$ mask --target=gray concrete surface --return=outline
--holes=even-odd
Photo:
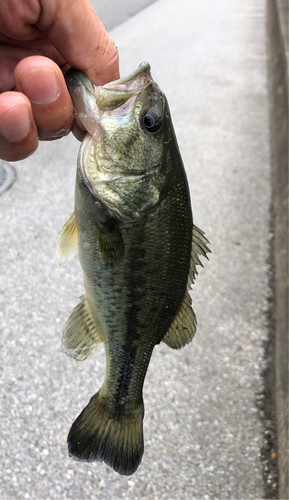
[[[154,2],[156,0],[123,0],[120,2],[116,0],[108,2],[107,0],[90,0],[90,2],[105,25],[107,30],[110,30],[116,26],[124,22],[146,7]]]
[[[142,60],[151,62],[153,76],[167,95],[190,184],[195,223],[204,230],[211,242],[212,257],[200,271],[193,293],[193,301],[198,320],[198,331],[192,343],[178,353],[161,344],[155,349],[145,382],[144,397],[146,412],[144,423],[145,451],[141,466],[132,477],[120,477],[104,464],[75,462],[67,456],[66,436],[72,422],[102,382],[105,368],[104,351],[102,347],[85,363],[78,363],[61,353],[60,344],[61,329],[83,291],[81,271],[77,259],[63,267],[57,265],[55,249],[58,232],[73,210],[74,182],[78,144],[72,136],[53,143],[43,143],[32,157],[16,164],[18,177],[12,189],[0,197],[1,265],[0,282],[1,373],[0,404],[0,498],[71,498],[75,499],[146,498],[180,499],[203,498],[264,498],[264,492],[260,455],[262,428],[255,404],[256,394],[262,390],[263,343],[267,336],[266,322],[267,268],[269,230],[270,182],[265,37],[265,5],[261,0],[178,0],[159,0],[111,32],[119,48],[122,76],[133,70]]]
[[[289,334],[288,321],[289,305],[288,298],[289,276],[288,267],[289,263],[288,258],[288,223],[289,219],[288,206],[288,118],[289,111],[288,106],[288,68],[289,52],[288,33],[289,29],[288,22],[288,1],[280,0],[268,0],[268,81],[270,109],[270,121],[272,160],[272,221],[274,236],[274,268],[275,272],[274,293],[275,352],[275,388],[278,446],[279,498],[289,499],[289,464],[288,453],[289,447],[288,424],[288,338]]]

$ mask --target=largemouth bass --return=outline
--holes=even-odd
[[[193,224],[188,184],[172,123],[166,97],[153,80],[148,63],[142,63],[138,69],[127,77],[96,88],[82,72],[69,70],[66,79],[78,118],[88,131],[80,147],[77,170],[74,213],[62,229],[58,242],[58,258],[63,262],[73,257],[77,250],[84,274],[85,294],[80,303],[73,311],[66,325],[62,339],[64,351],[77,360],[84,360],[104,341],[106,357],[106,375],[102,387],[92,398],[71,427],[68,437],[69,454],[76,459],[84,461],[103,461],[123,476],[133,474],[141,462],[144,448],[143,439],[143,425],[144,409],[142,391],[145,376],[154,346],[162,341],[174,349],[179,349],[192,340],[196,329],[196,319],[188,292],[197,274],[196,265],[202,265],[199,256],[209,253],[205,234]]]

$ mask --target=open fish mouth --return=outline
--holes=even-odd
[[[114,109],[122,105],[129,99],[139,93],[149,84],[152,79],[150,71],[150,64],[146,62],[142,62],[138,68],[129,75],[125,77],[109,83],[103,86],[97,86],[93,84],[85,74],[80,71],[71,68],[65,75],[66,82],[76,110],[76,114],[85,127],[85,120],[82,119],[82,111],[84,107],[87,112],[90,108],[92,114],[96,108],[100,111],[106,111]],[[88,131],[90,130],[86,127]]]
[[[80,71],[76,70],[72,68],[65,74],[68,85],[70,91],[71,86],[77,84],[75,83],[81,84],[85,87],[87,91],[95,95],[98,89],[103,88],[123,91],[126,90],[128,91],[134,89],[134,90],[140,86],[142,87],[147,85],[152,78],[150,73],[151,67],[148,62],[144,62],[140,64],[138,68],[125,77],[119,79],[108,83],[103,86],[98,86],[92,83],[85,74]]]
[[[66,83],[74,105],[76,122],[81,130],[86,131],[93,135],[99,127],[99,118],[105,111],[109,111],[117,113],[119,108],[128,105],[127,110],[128,113],[133,112],[130,99],[140,93],[143,89],[149,85],[152,80],[149,63],[143,61],[137,69],[125,77],[109,83],[103,86],[95,86],[84,73],[72,68],[67,71],[65,75]]]
[[[145,62],[140,65],[139,68],[126,77],[107,84],[101,87],[95,87],[95,98],[98,109],[102,111],[107,111],[115,109],[124,104],[131,98],[140,93],[150,82],[152,78],[150,72],[150,64]]]
[[[152,78],[150,72],[151,68],[149,62],[142,62],[136,70],[132,72],[127,76],[119,79],[113,82],[108,83],[104,87],[108,89],[121,90],[127,89],[128,90],[136,89],[140,86],[146,86]]]

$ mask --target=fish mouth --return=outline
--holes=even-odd
[[[150,73],[151,67],[148,62],[144,62],[139,65],[139,67],[131,73],[125,77],[109,83],[104,86],[105,88],[110,89],[115,89],[124,90],[124,86],[128,90],[136,87],[140,85],[142,86],[146,86],[152,78]]]
[[[99,127],[99,117],[106,111],[112,111],[126,104],[132,97],[136,97],[141,91],[149,85],[152,80],[150,69],[150,64],[143,61],[137,69],[127,76],[102,86],[95,86],[84,73],[72,68],[67,71],[65,75],[65,80],[75,108],[75,116],[92,136]]]
[[[92,83],[86,75],[80,71],[72,68],[67,71],[65,77],[68,83],[69,90],[72,85],[80,87],[80,86],[84,86],[86,91],[90,93],[95,95],[97,89],[103,88],[112,90],[118,90],[123,91],[137,88],[139,85],[146,86],[150,82],[152,78],[150,73],[151,67],[148,62],[144,62],[140,64],[138,68],[125,77],[119,79],[108,83],[102,86],[98,86]]]
[[[150,71],[150,63],[144,62],[134,71],[129,75],[125,77],[109,83],[101,87],[95,86],[94,93],[98,109],[102,111],[107,111],[115,109],[126,103],[131,98],[140,93],[144,88],[148,86],[152,79]]]

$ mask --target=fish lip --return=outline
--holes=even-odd
[[[151,76],[150,73],[151,67],[149,63],[147,62],[142,62],[136,70],[135,70],[125,77],[118,79],[103,86],[108,89],[113,89],[121,85],[129,84],[133,82],[144,74],[146,73],[148,74],[147,83],[151,80]]]
[[[71,68],[66,71],[65,75],[65,79],[69,92],[73,86],[79,85],[79,83],[90,93],[94,95],[96,85],[93,84],[89,79],[86,74],[81,71],[71,67]]]
[[[103,111],[108,111],[117,109],[122,106],[127,102],[131,102],[131,99],[136,97],[144,88],[148,87],[152,80],[149,63],[146,62],[141,64],[138,68],[129,75],[125,77],[109,83],[103,86],[95,87],[94,96],[95,94],[96,104],[100,112]]]
[[[148,76],[147,81],[151,80],[150,72],[151,68],[150,64],[147,62],[142,62],[138,68],[125,77],[119,79],[108,83],[102,86],[103,87],[109,89],[113,89],[116,87],[134,82],[138,78],[147,72]],[[97,88],[100,87],[92,83],[89,79],[86,74],[80,71],[73,68],[70,68],[65,75],[65,79],[69,87],[71,84],[75,84],[75,80],[78,80],[85,88],[88,92],[94,95]]]

